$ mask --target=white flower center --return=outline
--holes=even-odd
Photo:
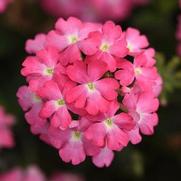
[[[44,74],[48,76],[52,76],[54,72],[54,69],[49,67],[44,70]]]
[[[59,107],[61,107],[65,105],[65,101],[62,99],[58,99],[56,102]]]
[[[76,35],[70,35],[67,37],[69,44],[74,44],[78,42],[78,36]]]
[[[88,92],[92,93],[93,92],[97,89],[96,88],[94,84],[95,83],[90,82],[86,84],[86,85]]]
[[[80,141],[81,139],[81,132],[79,131],[73,131],[72,134],[72,140],[75,141]]]
[[[127,47],[131,53],[132,50],[133,52],[133,45],[132,47],[131,43],[127,42]]]
[[[33,97],[33,102],[36,103],[37,103],[41,102],[41,98],[38,96],[34,94]]]
[[[100,49],[100,50],[104,52],[108,52],[110,48],[110,45],[109,44],[104,42],[104,43],[101,44]]]
[[[136,67],[134,71],[137,76],[143,73],[142,72],[142,71],[140,67],[137,67],[137,69]]]
[[[111,118],[107,118],[104,122],[105,125],[107,129],[111,129],[113,125],[113,120]]]

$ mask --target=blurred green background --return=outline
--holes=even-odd
[[[87,181],[135,181],[158,181],[171,181],[169,180],[177,181],[181,180],[181,92],[179,88],[181,87],[181,80],[174,74],[180,74],[181,66],[181,59],[176,57],[176,48],[177,42],[175,36],[177,21],[177,16],[181,13],[179,9],[177,0],[151,0],[151,3],[147,6],[135,9],[130,17],[123,22],[118,22],[124,29],[129,26],[135,27],[141,30],[141,32],[147,35],[151,44],[159,53],[157,57],[159,68],[165,80],[165,90],[161,97],[162,106],[159,111],[160,122],[152,137],[143,137],[143,141],[138,145],[130,145],[121,152],[116,154],[112,165],[108,168],[98,169],[91,163],[90,159],[78,166],[72,166],[61,161],[56,150],[42,142],[35,136],[30,133],[29,127],[25,122],[23,113],[17,102],[16,96],[16,92],[19,86],[25,84],[25,80],[20,74],[21,64],[26,54],[24,50],[24,44],[27,39],[32,37],[39,32],[46,32],[52,28],[56,19],[46,14],[41,8],[37,0],[16,0],[8,9],[6,13],[0,15],[0,104],[5,106],[9,112],[13,113],[16,117],[16,125],[14,128],[14,133],[16,141],[16,148],[9,150],[2,150],[0,154],[0,171],[6,170],[14,166],[18,165],[23,167],[33,163],[39,165],[42,170],[48,175],[56,170],[67,171],[82,174]]]

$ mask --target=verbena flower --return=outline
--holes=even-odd
[[[88,20],[103,20],[110,19],[119,20],[123,20],[128,17],[131,13],[133,8],[137,6],[144,5],[145,5],[150,1],[148,0],[65,0],[41,0],[42,7],[43,7],[45,11],[55,16],[60,17],[64,17],[66,18],[71,16],[75,16],[81,18],[79,19]]]
[[[156,112],[159,106],[158,97],[162,87],[162,80],[155,65],[155,52],[153,48],[149,48],[149,44],[146,36],[141,34],[138,29],[129,28],[125,31],[119,26],[110,21],[106,22],[104,25],[91,23],[85,23],[72,17],[67,20],[59,19],[56,24],[55,29],[45,34],[39,34],[33,39],[27,41],[26,46],[27,52],[32,54],[25,59],[21,72],[26,78],[28,85],[20,87],[17,93],[18,100],[22,108],[25,112],[25,117],[31,128],[32,133],[40,136],[40,139],[51,145],[57,149],[62,160],[76,165],[84,161],[87,155],[91,157],[94,164],[99,167],[109,166],[114,158],[114,151],[120,151],[126,147],[129,142],[136,144],[140,142],[142,138],[141,134],[150,135],[154,133],[154,128],[158,123],[158,117]]]
[[[14,140],[11,128],[13,125],[15,121],[15,120],[14,116],[11,115],[5,112],[4,107],[0,106],[0,149],[3,148],[9,148],[13,147],[15,143],[14,144]]]

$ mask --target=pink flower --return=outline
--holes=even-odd
[[[34,180],[32,181],[46,181],[45,177],[39,169],[35,166],[30,166],[30,167],[26,169],[28,170],[23,170],[20,168],[15,168],[5,173],[0,175],[0,180],[3,181],[30,181]]]
[[[114,154],[113,151],[106,146],[105,147],[101,149],[99,153],[93,156],[92,160],[94,164],[98,167],[105,167],[103,166],[109,167],[112,162],[113,158],[114,158]]]
[[[40,97],[33,92],[31,88],[26,86],[21,86],[23,87],[20,87],[17,93],[18,101],[24,111],[27,111],[25,115],[25,117],[28,123],[30,124],[32,133],[40,135],[40,139],[41,137],[44,141],[49,142],[48,140],[47,133],[48,125],[47,120],[40,117],[39,115],[40,111],[42,108],[42,101]]]
[[[80,18],[81,20],[92,21],[96,21],[96,22],[100,21],[104,21],[108,19],[117,20],[121,20],[121,21],[125,19],[130,15],[131,15],[132,9],[137,6],[140,6],[145,5],[149,3],[149,0],[113,0],[115,1],[107,0],[56,0],[51,0],[53,1],[47,0],[41,0],[41,4],[44,10],[48,13],[54,16],[67,18],[71,16],[74,16]]]
[[[155,78],[156,79],[148,80],[147,84],[146,82],[146,78],[145,81],[144,87],[141,85],[140,87],[140,83],[136,81],[135,80],[134,86],[130,87],[131,86],[124,86],[121,88],[121,92],[123,96],[127,94],[138,94],[144,92],[142,91],[146,92],[150,92],[156,97],[158,97],[160,94],[162,90],[163,86],[163,81],[159,74],[157,74]]]
[[[30,167],[26,170],[24,174],[25,174],[24,178],[25,176],[24,180],[29,181],[45,181],[45,177],[41,171],[40,169],[35,166],[32,166]]]
[[[23,63],[23,69],[21,70],[21,74],[24,76],[26,76],[33,90],[35,90],[38,88],[36,87],[41,87],[45,82],[51,80],[59,73],[64,70],[58,70],[57,71],[57,67],[60,69],[60,68],[58,65],[58,63],[59,55],[57,50],[53,48],[47,48],[49,49],[44,49],[37,52],[36,55],[37,56],[29,56],[28,59],[27,57]]]
[[[68,67],[67,69],[67,73],[70,79],[78,83],[79,84],[71,89],[70,90],[68,94],[67,92],[66,98],[67,102],[72,103],[74,103],[74,106],[78,108],[85,108],[85,109],[88,113],[92,115],[96,115],[99,112],[106,112],[108,108],[109,103],[117,98],[117,94],[116,90],[119,86],[117,81],[114,79],[110,78],[106,78],[100,79],[104,74],[106,72],[106,68],[105,64],[100,62],[92,61],[87,64],[80,61],[81,62],[76,62],[75,64]]]
[[[80,50],[82,46],[82,41],[87,38],[90,32],[99,30],[100,29],[100,25],[91,23],[84,23],[82,22],[78,19],[71,17],[66,21],[61,18],[57,21],[56,26],[55,24],[56,31],[51,31],[48,35],[47,37],[49,46],[53,46],[59,49],[60,51],[66,49],[64,50],[66,51],[62,52],[61,59],[62,63],[65,65],[70,62],[70,63],[75,61],[76,60],[81,60],[81,54]],[[74,52],[73,54],[71,53]]]
[[[21,170],[18,168],[16,168],[0,175],[0,180],[3,181],[22,181],[22,177]]]
[[[16,167],[10,170],[0,174],[0,180],[3,181],[84,181],[84,179],[82,176],[67,172],[57,172],[53,174],[53,175],[48,178],[46,178],[42,171],[36,166],[35,165],[31,165],[26,168],[27,169],[21,169],[23,168]]]
[[[127,55],[126,40],[122,33],[121,27],[120,26],[116,26],[113,22],[109,21],[105,23],[102,28],[102,32],[95,32],[91,33],[87,39],[83,41],[82,46],[82,51],[87,55],[94,55],[93,58],[94,59],[98,59],[104,62],[108,65],[108,70],[113,71],[115,71],[116,67],[116,58],[123,57]]]
[[[8,5],[9,4],[14,0],[1,0],[0,3],[0,13],[3,13],[6,9]]]
[[[130,55],[134,55],[141,52],[143,49],[148,47],[149,43],[145,35],[140,35],[140,32],[136,29],[132,28],[128,28],[125,33],[127,42],[127,48],[129,49],[129,53]]]
[[[146,53],[142,54],[139,54],[139,55],[135,57],[134,62],[132,63],[126,60],[122,60],[119,62],[119,66],[120,70],[119,70],[115,73],[115,77],[119,80],[120,80],[120,84],[124,86],[127,86],[133,83],[134,80],[136,80],[136,82],[143,91],[151,89],[152,85],[153,87],[152,82],[153,82],[157,79],[158,75],[157,69],[154,67],[152,62],[155,60],[148,56],[147,57]]]
[[[160,75],[158,74],[156,79],[154,80],[152,89],[154,96],[158,97],[160,94],[163,88],[163,81]]]
[[[76,165],[84,161],[86,157],[86,155],[89,155],[90,156],[95,154],[98,153],[99,149],[97,146],[95,146],[89,141],[85,138],[84,133],[84,126],[80,126],[82,125],[77,121],[75,121],[75,126],[73,121],[72,125],[74,126],[70,126],[66,131],[59,130],[55,128],[51,128],[51,126],[49,131],[50,135],[50,141],[53,145],[59,149],[59,154],[63,161],[68,162],[72,162],[73,165]],[[53,140],[52,138],[53,136]]]
[[[64,94],[61,90],[61,89],[56,82],[52,81],[48,81],[50,82],[46,82],[43,87],[39,90],[39,94],[41,98],[46,100],[40,112],[40,116],[43,118],[50,118],[51,122],[51,125],[55,127],[59,127],[62,129],[66,129],[70,123],[71,121],[71,117],[69,112],[65,101]]]
[[[11,115],[7,114],[2,106],[0,106],[0,139],[1,137],[0,142],[0,148],[9,148],[13,147],[15,143],[14,142],[13,135],[10,129],[14,123],[15,122],[15,118]]]
[[[134,123],[129,115],[125,113],[116,114],[119,108],[119,106],[116,102],[112,102],[110,105],[109,110],[105,113],[99,116],[89,127],[85,132],[85,135],[87,139],[91,141],[94,145],[96,145],[100,147],[104,147],[106,145],[111,150],[120,150],[124,147],[127,146],[129,139],[128,135],[125,130],[130,130],[134,127]]]
[[[45,48],[46,36],[45,34],[39,34],[35,36],[35,39],[31,39],[27,40],[25,47],[25,48],[28,53],[35,53]]]
[[[134,144],[136,144],[140,142],[141,141],[141,137],[139,131],[140,129],[140,132],[146,135],[150,135],[153,134],[154,130],[154,128],[158,123],[158,117],[156,113],[155,112],[157,111],[159,104],[159,102],[157,98],[154,98],[153,94],[152,94],[148,92],[140,94],[137,95],[129,94],[124,97],[123,104],[133,118],[136,123],[136,125],[134,129],[129,132],[130,136],[130,141]]]

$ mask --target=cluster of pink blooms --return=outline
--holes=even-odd
[[[46,177],[38,167],[34,166],[30,166],[26,169],[23,169],[18,167],[4,173],[0,174],[0,181],[82,181],[84,180],[80,177],[76,175],[68,173],[57,173],[52,176],[48,179]]]
[[[88,20],[95,20],[114,19],[122,20],[124,19],[131,14],[131,12],[134,6],[143,5],[147,4],[150,0],[41,0],[41,3],[44,9],[51,14],[58,17],[64,17],[75,16],[81,18],[79,19]]]
[[[180,57],[181,55],[181,15],[179,15],[178,18],[178,22],[176,34],[176,37],[178,41],[177,49],[177,53]],[[181,10],[181,0],[179,0],[179,6]]]
[[[0,13],[3,13],[6,9],[9,4],[10,2],[11,4],[12,0],[0,0]]]
[[[120,151],[130,143],[135,144],[140,142],[142,138],[141,133],[145,135],[151,135],[154,131],[154,127],[158,122],[158,118],[156,112],[160,103],[157,98],[161,90],[162,85],[162,81],[155,66],[154,49],[148,48],[149,44],[146,36],[140,34],[138,30],[133,28],[129,28],[125,31],[111,21],[107,21],[105,24],[87,23],[83,22],[76,18],[70,17],[67,21],[60,19],[56,22],[55,29],[46,34],[38,34],[34,39],[26,41],[26,49],[28,53],[32,54],[25,59],[21,73],[27,80],[29,86],[23,86],[18,90],[17,95],[20,104],[25,113],[26,120],[30,124],[32,133],[40,135],[41,139],[59,150],[59,154],[63,161],[70,162],[75,165],[84,161],[87,156],[91,156],[94,164],[99,167],[109,166],[114,156],[114,151]]]
[[[11,115],[7,114],[2,106],[0,106],[0,149],[3,148],[10,148],[14,146],[14,141],[13,136],[11,130],[11,128],[15,121],[15,118]]]

